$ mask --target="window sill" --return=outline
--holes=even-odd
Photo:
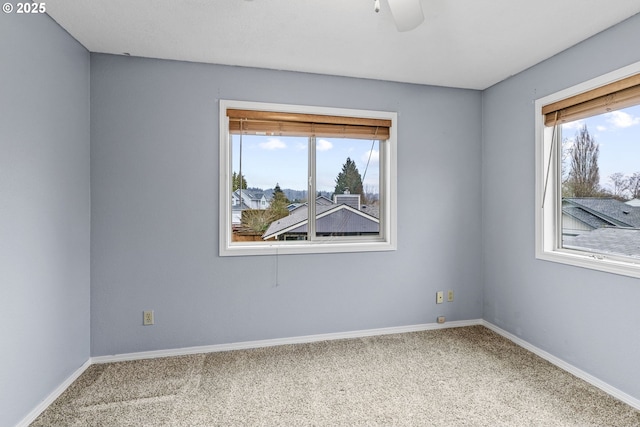
[[[395,243],[382,241],[378,242],[351,242],[347,243],[343,242],[333,244],[324,242],[320,243],[307,242],[267,245],[259,247],[249,244],[235,243],[226,247],[220,247],[220,256],[240,256],[263,255],[315,254],[326,253],[376,252],[393,251],[397,249]]]
[[[640,261],[637,263],[629,261],[612,258],[598,254],[589,254],[567,250],[557,250],[555,251],[542,251],[536,254],[537,259],[559,263],[610,273],[632,277],[640,278]]]

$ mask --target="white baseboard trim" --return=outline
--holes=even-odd
[[[394,334],[430,330],[469,326],[481,324],[481,319],[472,319],[474,320],[453,321],[442,324],[435,323],[373,329],[292,337],[284,338],[239,342],[233,343],[160,350],[92,357],[91,362],[96,364],[145,359],[205,353],[247,349],[293,344],[298,344],[341,339],[358,338],[370,336]]]
[[[614,387],[584,371],[549,353],[508,332],[485,320],[481,320],[480,324],[508,339],[564,370],[600,389],[612,396],[636,409],[640,410],[640,400]]]
[[[83,365],[74,372],[51,393],[25,417],[15,426],[17,427],[27,427],[50,405],[92,364],[91,359],[88,359]]]

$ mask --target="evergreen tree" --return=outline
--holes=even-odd
[[[242,226],[246,229],[259,233],[264,233],[272,222],[289,215],[288,206],[290,202],[278,184],[276,184],[270,203],[270,206],[266,209],[252,209],[243,211],[242,216]]]
[[[334,194],[344,194],[346,189],[352,194],[361,194],[361,200],[364,200],[364,195],[362,179],[354,161],[353,161],[348,157],[336,179],[336,185],[334,190]]]
[[[242,182],[242,189],[247,189],[247,182],[243,174],[241,181],[239,173],[233,172],[232,177],[232,193],[240,188],[240,182]]]
[[[281,189],[278,183],[277,183],[274,189],[274,192],[268,210],[271,211],[269,215],[271,222],[289,215],[288,206],[290,202],[284,193]]]

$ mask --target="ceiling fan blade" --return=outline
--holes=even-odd
[[[420,0],[387,0],[398,31],[402,32],[411,30],[415,28],[424,21],[424,17],[421,5]]]

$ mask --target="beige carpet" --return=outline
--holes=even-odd
[[[640,426],[640,412],[481,326],[469,327],[352,339],[106,364],[92,366],[34,422],[33,426],[343,426],[629,426]]]

